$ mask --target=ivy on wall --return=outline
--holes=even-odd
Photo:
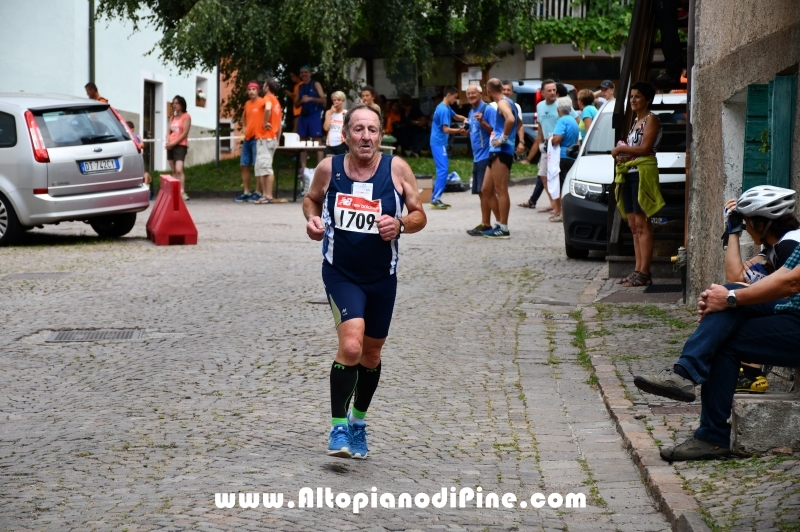
[[[571,44],[578,50],[589,50],[593,52],[602,50],[610,54],[620,50],[626,43],[632,18],[632,3],[625,0],[609,0],[605,2],[601,1],[588,3],[586,18],[539,19],[533,24],[530,42],[524,42],[523,46],[528,49],[532,49],[535,44]],[[587,2],[576,2],[580,4]]]

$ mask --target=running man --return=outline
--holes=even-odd
[[[443,100],[437,106],[433,115],[430,138],[430,145],[436,171],[436,177],[432,194],[431,207],[435,209],[449,209],[450,205],[443,203],[441,199],[446,186],[449,166],[448,143],[450,134],[463,135],[468,134],[464,128],[453,128],[449,126],[453,119],[460,122],[466,122],[467,118],[457,114],[450,107],[458,100],[458,92],[455,87],[449,86],[444,88]]]
[[[344,117],[343,132],[350,153],[323,159],[317,167],[310,189],[303,202],[303,211],[307,221],[306,230],[311,240],[322,241],[322,276],[338,335],[338,349],[330,373],[332,424],[327,451],[329,455],[345,458],[366,458],[368,452],[365,418],[367,410],[378,385],[381,371],[381,350],[387,338],[393,311],[397,284],[398,240],[401,234],[419,232],[427,223],[412,170],[402,159],[379,153],[382,132],[380,115],[369,106],[359,102]],[[401,216],[404,204],[409,214]],[[351,397],[354,404],[348,414]]]
[[[497,239],[510,239],[510,232],[508,228],[508,219],[510,208],[510,200],[508,190],[508,183],[514,158],[515,142],[518,126],[519,117],[513,102],[503,94],[501,81],[496,78],[491,78],[487,83],[487,91],[492,100],[498,103],[498,107],[493,127],[490,151],[489,169],[486,174],[481,193],[486,195],[492,210],[497,213],[497,223],[494,227],[483,232],[484,237]]]

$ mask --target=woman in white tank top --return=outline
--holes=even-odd
[[[323,128],[328,131],[325,151],[326,157],[330,157],[347,152],[347,146],[343,141],[342,132],[344,116],[346,112],[343,106],[346,97],[342,91],[336,91],[331,95],[332,101],[332,107],[326,111]]]

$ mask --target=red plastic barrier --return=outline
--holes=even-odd
[[[147,237],[157,245],[197,245],[198,232],[182,198],[180,188],[180,181],[168,175],[160,175],[160,189],[154,206],[146,226]]]

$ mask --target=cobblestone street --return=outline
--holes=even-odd
[[[321,281],[319,244],[307,239],[299,204],[257,206],[224,200],[193,200],[188,205],[200,232],[198,246],[155,247],[144,238],[145,212],[130,236],[117,242],[98,241],[87,225],[71,223],[32,232],[24,246],[0,249],[0,367],[0,530],[544,530],[663,531],[671,528],[653,504],[592,379],[591,366],[577,342],[593,308],[577,311],[578,300],[605,264],[602,260],[570,261],[564,257],[562,227],[532,210],[512,207],[511,240],[499,242],[465,235],[479,220],[476,196],[449,193],[450,211],[428,211],[429,225],[421,234],[403,236],[400,243],[399,288],[394,321],[384,353],[382,381],[368,415],[370,455],[366,462],[325,456],[330,419],[328,381],[336,337]],[[351,509],[216,508],[215,492],[279,492],[295,504],[300,487],[330,487],[333,493],[369,493],[374,485],[379,493],[437,493],[443,489],[469,487],[528,500],[533,493],[585,493],[586,508],[497,509],[459,508],[364,509],[355,516]],[[61,329],[141,329],[144,337],[131,341],[46,343],[50,332]],[[526,198],[530,187],[512,188],[513,205]],[[33,272],[55,274],[49,276],[13,275]]]

